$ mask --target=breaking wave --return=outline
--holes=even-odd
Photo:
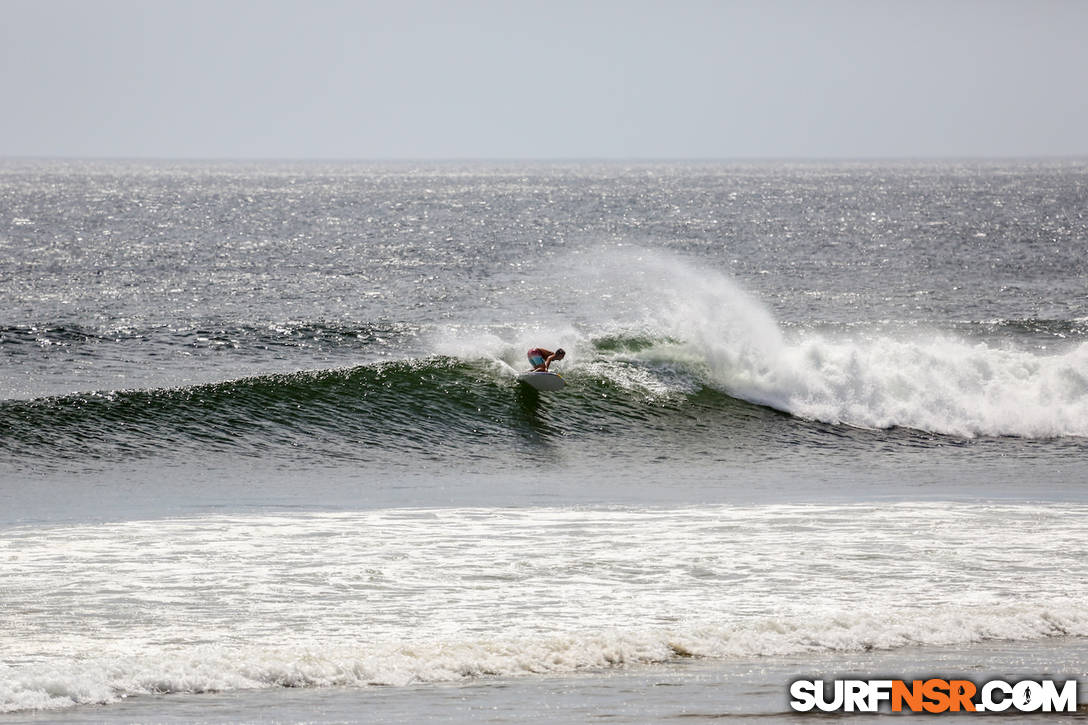
[[[716,431],[741,428],[767,408],[791,415],[800,437],[809,421],[865,429],[904,429],[960,438],[1012,436],[1036,439],[1088,436],[1088,348],[1080,322],[1034,321],[987,323],[984,338],[912,328],[896,331],[850,328],[836,332],[801,326],[782,328],[765,306],[723,275],[658,255],[622,268],[623,282],[582,281],[581,287],[625,290],[593,313],[597,322],[509,335],[458,329],[454,341],[434,341],[435,354],[314,371],[268,374],[180,387],[104,391],[0,402],[0,449],[13,456],[52,460],[113,458],[157,454],[167,447],[188,451],[225,450],[256,454],[303,448],[338,457],[363,457],[382,451],[413,451],[427,455],[444,450],[482,449],[496,442],[557,437],[608,437],[613,430],[651,444],[656,436],[677,431],[697,434],[702,446],[712,445]],[[526,348],[541,338],[560,340],[570,353],[563,367],[569,386],[560,394],[540,399],[514,382]],[[381,339],[389,330],[312,327],[339,340]],[[87,338],[84,330],[49,333],[62,344]],[[4,336],[30,343],[36,332],[12,328]],[[1041,327],[1061,345],[1038,345]]]

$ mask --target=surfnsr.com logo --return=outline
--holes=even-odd
[[[796,680],[790,686],[790,705],[794,711],[805,712],[814,710],[873,713],[887,706],[893,713],[903,711],[933,713],[962,712],[1075,712],[1077,708],[1077,681],[1025,680],[1012,683],[1001,680],[993,680],[977,685],[973,681],[932,678],[925,680],[876,679],[866,680]]]

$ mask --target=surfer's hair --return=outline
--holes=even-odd
[[[565,356],[565,351],[563,348],[559,348],[555,351],[555,355],[560,356]]]

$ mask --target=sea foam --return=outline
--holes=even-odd
[[[54,710],[78,705],[115,703],[131,696],[297,687],[403,686],[480,678],[573,673],[668,662],[687,657],[724,659],[770,656],[804,656],[928,645],[962,645],[996,639],[1025,640],[1053,636],[1088,636],[1088,607],[1068,601],[1045,604],[1027,603],[1012,606],[910,611],[829,611],[802,618],[760,619],[733,626],[714,624],[672,629],[624,629],[522,638],[505,637],[407,643],[385,642],[319,646],[243,647],[207,646],[160,648],[134,656],[113,656],[0,669],[0,712]]]
[[[350,512],[231,515],[8,529],[0,540],[11,638],[0,638],[0,712],[114,702],[129,695],[284,687],[396,685],[550,673],[573,673],[695,657],[719,659],[802,655],[1088,634],[1085,586],[1075,575],[1084,559],[1085,507],[1075,505],[936,503],[720,506],[641,509],[390,509]]]

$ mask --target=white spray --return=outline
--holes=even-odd
[[[910,338],[883,336],[858,341],[837,339],[808,330],[786,338],[767,308],[719,271],[698,268],[668,255],[640,251],[625,258],[622,264],[597,265],[595,275],[612,275],[621,265],[629,270],[622,284],[633,289],[627,300],[641,300],[648,325],[669,342],[639,354],[646,358],[668,356],[701,369],[706,383],[736,397],[776,408],[804,418],[876,428],[900,426],[950,435],[1015,435],[1029,437],[1088,436],[1088,342],[1056,354],[965,341],[945,335],[913,333]]]

